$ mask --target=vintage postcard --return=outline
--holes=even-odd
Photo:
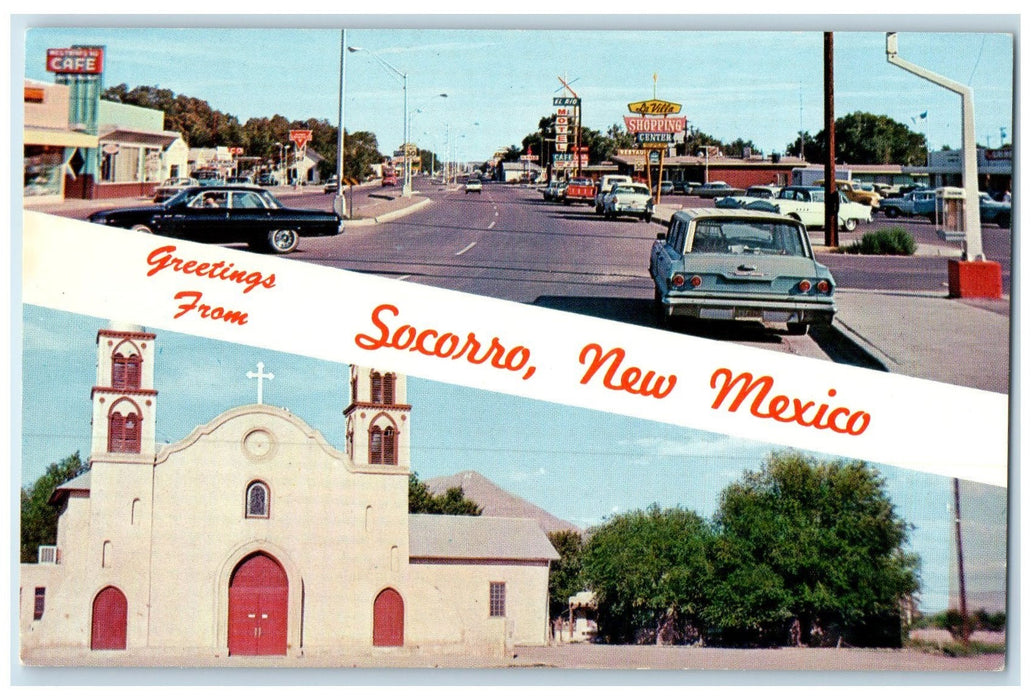
[[[23,100],[14,106],[24,148],[20,274],[22,436],[18,643],[23,672],[56,667],[679,669],[726,671],[1013,671],[1007,654],[1009,427],[1016,28],[996,18],[950,32],[905,24],[862,31],[833,25],[750,31],[675,20],[635,30],[557,22],[554,28],[440,29],[339,18],[319,28],[282,26],[25,26]]]

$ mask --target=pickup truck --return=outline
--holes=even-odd
[[[825,208],[824,191],[822,187],[790,186],[783,188],[775,199],[760,199],[746,204],[744,208],[777,212],[800,221],[808,228],[822,228],[824,224]],[[870,222],[872,218],[870,206],[849,200],[842,191],[838,191],[839,202],[838,223],[847,231],[854,231],[860,221]]]
[[[567,204],[578,202],[593,204],[597,191],[594,181],[589,178],[574,178],[569,181],[562,199]]]

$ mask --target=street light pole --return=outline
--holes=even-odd
[[[898,40],[896,32],[887,32],[886,37],[887,62],[958,94],[961,98],[962,139],[963,160],[962,175],[965,198],[964,214],[965,236],[963,259],[968,261],[985,260],[982,242],[977,172],[977,158],[973,110],[972,88],[939,75],[898,57]]]
[[[364,51],[368,53],[383,67],[401,78],[403,91],[403,111],[402,115],[403,141],[404,183],[401,195],[406,198],[411,197],[411,177],[408,144],[409,140],[408,125],[408,78],[407,73],[400,70],[380,57],[376,53],[360,47],[347,46],[347,51],[352,52]]]
[[[345,77],[346,61],[346,29],[341,29],[340,52],[339,86],[338,95],[338,126],[337,149],[337,189],[334,201],[334,209],[339,216],[344,217],[346,213],[343,194],[344,159],[345,155],[344,114]]]

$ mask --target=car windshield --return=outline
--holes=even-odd
[[[617,194],[649,194],[648,186],[640,185],[620,185],[615,188],[614,193]]]
[[[798,224],[785,222],[741,219],[742,220],[703,220],[696,223],[690,253],[784,255],[808,257],[807,249],[801,228]]]

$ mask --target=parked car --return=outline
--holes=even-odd
[[[343,231],[343,222],[337,214],[327,211],[288,208],[263,188],[225,185],[213,187],[196,186],[187,188],[165,202],[152,206],[97,211],[88,217],[89,222],[188,240],[211,243],[246,243],[252,248],[280,254],[289,253],[296,249],[300,237],[337,235]]]
[[[881,197],[870,185],[868,190],[865,185],[851,180],[836,180],[835,182],[837,187],[840,192],[844,192],[847,198],[852,201],[867,205],[876,210],[881,204]],[[812,184],[821,188],[824,184],[824,180],[818,180]]]
[[[681,210],[673,214],[667,231],[659,234],[652,247],[649,268],[655,287],[656,304],[664,319],[682,318],[785,323],[789,334],[806,334],[811,323],[830,324],[836,311],[834,296],[835,282],[829,269],[815,260],[806,228],[801,222],[785,216],[761,211],[705,208]]]
[[[979,195],[979,213],[981,223],[993,223],[1002,228],[1007,228],[1011,227],[1012,207],[1011,202],[1001,202],[993,200],[987,193],[981,192]]]
[[[477,178],[470,178],[465,185],[465,192],[468,193],[473,192],[478,193],[482,193],[483,189],[482,181]]]
[[[171,198],[176,194],[187,187],[199,185],[197,179],[185,177],[173,177],[165,180],[156,188],[153,200],[156,204],[167,200]]]
[[[594,200],[595,210],[598,215],[603,214],[604,208],[604,198],[613,187],[618,184],[631,184],[634,182],[632,176],[624,175],[606,174],[601,176]]]
[[[336,176],[331,176],[324,185],[324,193],[336,193],[338,186],[338,181]]]
[[[273,174],[269,173],[262,173],[258,178],[257,184],[262,187],[277,186],[279,183],[277,178]]]
[[[759,186],[751,186],[741,195],[725,197],[715,200],[715,206],[719,208],[740,208],[751,202],[756,200],[771,199],[775,198],[780,192],[782,188],[778,186],[768,185],[763,185]]]
[[[744,204],[745,208],[780,213],[800,221],[810,228],[823,228],[825,219],[825,192],[822,187],[808,186],[786,186],[772,199],[757,199]],[[870,206],[849,200],[845,193],[839,190],[835,195],[839,198],[838,224],[847,231],[854,231],[860,222],[870,222],[872,218],[872,210]]]
[[[564,181],[553,180],[547,184],[543,190],[543,198],[547,201],[561,201],[563,198],[568,184]]]
[[[935,191],[928,189],[912,190],[903,196],[885,198],[881,200],[880,211],[888,218],[920,216],[934,219],[935,205]]]
[[[235,184],[240,185],[253,185],[254,183],[252,178],[248,176],[236,176],[227,178],[226,183],[227,184],[231,185]]]
[[[745,189],[732,187],[723,181],[710,181],[701,186],[692,188],[691,194],[698,197],[714,199],[727,196],[742,195],[745,193]]]
[[[674,187],[675,191],[678,191],[688,195],[692,194],[694,189],[702,186],[702,183],[693,181],[674,181]]]
[[[617,184],[605,195],[603,203],[603,218],[610,219],[625,215],[637,217],[646,222],[650,222],[654,211],[654,201],[647,185],[634,183],[630,184]]]
[[[393,173],[388,173],[383,175],[382,180],[382,186],[397,186],[399,183],[397,175]]]
[[[659,188],[661,194],[672,194],[674,191],[674,183],[671,181],[661,181]]]

